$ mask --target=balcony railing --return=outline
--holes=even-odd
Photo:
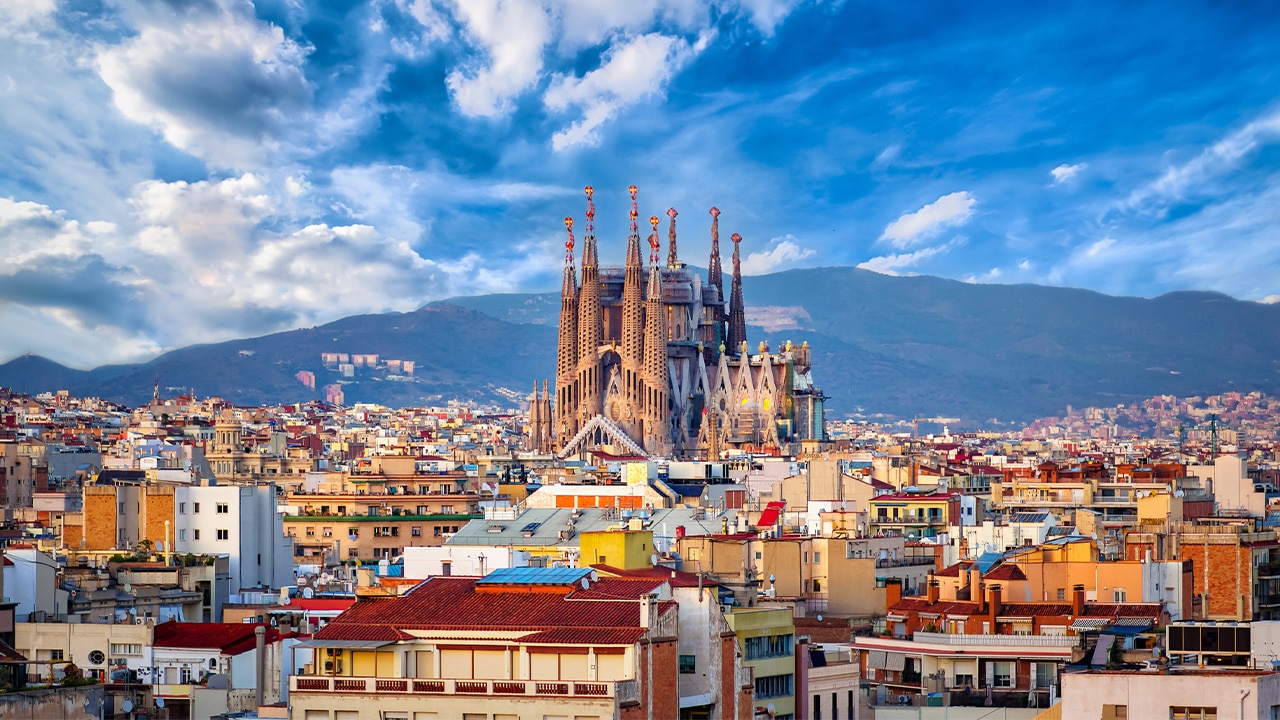
[[[918,566],[933,566],[937,564],[933,556],[919,556],[917,557],[909,557],[895,558],[877,559],[875,563],[875,568],[911,567]]]
[[[1077,647],[1080,641],[1079,636],[1057,635],[995,635],[973,634],[954,634],[916,631],[912,636],[915,642],[954,646],[962,645],[983,646],[1045,647]]]
[[[511,680],[486,680],[317,676],[291,676],[291,691],[347,694],[390,695],[463,695],[615,698],[617,702],[635,701],[639,696],[636,680],[610,681],[606,682]]]

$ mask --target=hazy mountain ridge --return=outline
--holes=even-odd
[[[1115,297],[1085,290],[1028,285],[972,284],[930,277],[892,277],[854,268],[816,268],[744,278],[748,312],[778,328],[781,308],[803,308],[792,328],[770,332],[749,326],[750,344],[809,341],[815,352],[815,379],[830,397],[829,410],[836,417],[857,412],[956,416],[975,421],[1020,421],[1061,412],[1067,404],[1108,406],[1161,394],[1186,396],[1234,390],[1280,393],[1280,306],[1241,301],[1217,293],[1177,292],[1155,298]],[[500,399],[494,388],[511,388],[523,393],[554,371],[559,294],[555,292],[452,298],[409,313],[354,316],[318,327],[176,350],[143,364],[78,371],[29,355],[0,366],[0,383],[29,393],[62,388],[132,404],[146,401],[157,374],[163,387],[192,387],[198,395],[221,395],[243,405],[322,397],[320,388],[339,379],[320,364],[321,352],[372,353],[416,362],[415,383],[391,382],[358,375],[345,389],[347,403],[362,401],[407,405],[455,397],[480,401]],[[310,391],[293,377],[300,369],[316,372],[317,391]]]

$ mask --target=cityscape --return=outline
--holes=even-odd
[[[876,3],[859,0],[12,0],[0,8],[0,719],[42,720],[1280,720],[1280,349],[1280,13],[1263,3]]]

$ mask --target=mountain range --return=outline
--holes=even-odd
[[[1231,391],[1280,391],[1280,306],[1237,300],[1219,293],[1177,292],[1154,298],[1117,297],[1080,289],[1026,285],[973,284],[925,276],[897,277],[846,267],[793,270],[744,278],[749,344],[809,341],[814,353],[814,378],[828,396],[828,416],[957,417],[963,426],[1015,423],[1062,413],[1066,406],[1110,406],[1162,394],[1189,396]],[[321,398],[324,385],[342,382],[346,404],[364,401],[393,405],[425,404],[451,399],[512,405],[539,380],[553,376],[559,293],[487,295],[446,299],[412,312],[354,316],[313,328],[174,350],[145,363],[74,370],[37,356],[22,356],[0,366],[0,385],[31,393],[61,389],[133,405],[147,401],[156,378],[168,393],[179,387],[249,405]],[[349,379],[321,362],[323,353],[371,354],[415,362],[413,376],[357,368]],[[308,389],[295,377],[300,370],[314,372],[317,389]]]

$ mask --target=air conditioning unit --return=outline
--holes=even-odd
[[[328,660],[324,662],[324,672],[328,674],[340,674],[342,671],[342,663],[340,659],[335,659],[333,660]]]

